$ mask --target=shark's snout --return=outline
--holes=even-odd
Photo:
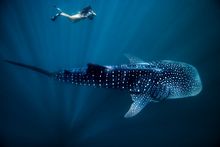
[[[193,69],[193,73],[192,77],[193,75],[192,80],[193,78],[191,85],[191,96],[193,96],[198,95],[202,90],[202,86],[203,88],[200,76],[196,68],[195,67],[191,67],[193,68],[192,71]]]

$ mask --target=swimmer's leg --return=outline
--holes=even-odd
[[[82,17],[84,16],[79,16],[78,14],[72,15],[70,15],[66,13],[62,12],[60,15],[67,18],[71,21],[76,22],[84,18]]]
[[[58,16],[62,16],[68,18],[70,20],[75,22],[83,18],[87,18],[84,16],[79,15],[79,13],[74,15],[70,15],[64,12],[61,12],[63,11],[59,8],[55,6],[54,6],[58,11],[58,13],[54,16],[50,18],[52,19],[50,20],[55,21]]]
[[[68,13],[61,12],[60,15],[68,18],[71,18],[71,15],[67,14]]]

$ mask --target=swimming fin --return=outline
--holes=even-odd
[[[58,13],[50,18],[52,19],[50,20],[55,21],[56,20],[59,15],[60,17],[60,13]]]
[[[58,13],[50,18],[52,19],[50,20],[55,21],[56,20],[59,15],[60,17],[60,15],[62,12],[63,11],[59,8],[55,6],[53,6],[57,9]]]

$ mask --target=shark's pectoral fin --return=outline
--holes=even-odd
[[[138,114],[147,104],[151,102],[151,98],[150,98],[145,94],[131,94],[132,100],[134,101],[131,105],[129,110],[128,111],[124,116],[126,118],[132,117]]]

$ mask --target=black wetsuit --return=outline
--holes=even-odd
[[[86,6],[88,7],[83,8],[80,12],[81,15],[86,17],[91,20],[94,18],[94,15],[88,15],[88,13],[92,11],[92,7],[90,6]]]

